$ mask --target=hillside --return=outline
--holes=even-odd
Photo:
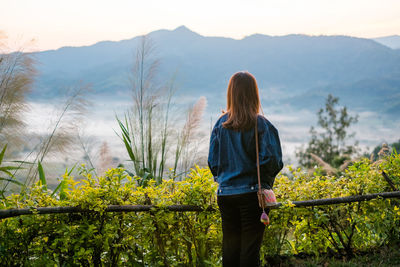
[[[366,110],[373,109],[378,95],[380,103],[389,103],[388,107],[378,111],[400,113],[400,52],[371,40],[344,36],[311,36],[301,35],[271,36],[256,34],[239,40],[219,37],[204,37],[182,26],[172,31],[161,30],[150,33],[149,36],[156,46],[157,56],[162,60],[158,75],[161,81],[167,80],[177,72],[178,95],[206,95],[211,103],[221,105],[224,99],[227,82],[231,74],[239,70],[248,70],[257,77],[263,99],[282,105],[290,106],[294,108],[320,105],[322,97],[330,93],[346,99],[355,98],[357,107]],[[135,59],[135,52],[140,36],[131,39],[117,42],[107,41],[84,47],[66,47],[56,50],[40,52],[36,55],[40,63],[40,75],[31,97],[36,100],[57,97],[60,89],[80,81],[91,83],[95,94],[99,97],[123,98],[129,94],[128,78],[127,74]]]

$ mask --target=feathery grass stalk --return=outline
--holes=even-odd
[[[138,51],[140,59],[140,88],[139,93],[140,91],[139,100],[139,107],[140,127],[141,141],[142,161],[142,169],[145,169],[144,142],[144,133],[143,112],[143,96],[144,90],[143,85],[144,67],[145,59],[144,54],[145,56],[146,43],[146,39],[144,36],[141,43],[141,49]]]
[[[178,164],[183,152],[185,152],[185,159],[182,165],[182,170],[185,174],[190,166],[188,159],[189,155],[189,147],[191,142],[194,138],[197,130],[200,125],[201,119],[205,108],[207,104],[207,101],[205,97],[200,97],[198,101],[190,108],[188,112],[186,121],[179,135],[176,149],[175,154],[174,169],[173,173],[175,178],[178,167]]]
[[[130,77],[131,87],[134,104],[132,112],[125,116],[125,125],[117,118],[120,128],[122,132],[121,137],[124,143],[130,158],[134,164],[136,175],[147,173],[152,177],[157,176],[157,163],[158,151],[157,144],[154,143],[154,117],[157,97],[159,93],[157,88],[154,85],[154,76],[159,63],[157,59],[152,58],[153,45],[147,37],[143,36],[137,50],[136,57],[136,61]],[[126,117],[130,118],[128,123]],[[137,128],[138,134],[135,133]]]
[[[84,144],[80,134],[79,135],[79,131],[77,135],[78,139],[78,140],[84,153],[84,155],[87,159],[90,165],[92,170],[93,170],[95,175],[97,176],[97,174],[93,163],[89,154],[89,152],[86,148],[85,144]]]
[[[21,116],[28,108],[26,97],[31,90],[35,77],[37,73],[36,68],[36,61],[32,54],[24,53],[22,48],[15,52],[9,53],[6,42],[0,42],[0,143],[4,143],[15,146],[21,145],[24,141],[21,137],[25,126],[25,124]],[[4,166],[0,168],[7,172],[8,178],[3,179],[4,183],[1,192],[2,196],[10,183],[21,185],[21,183],[15,179],[15,173],[23,167],[19,166]],[[2,161],[6,151],[7,144],[2,152]],[[0,40],[5,40],[0,31]],[[13,175],[10,170],[14,171]]]
[[[46,137],[40,144],[38,153],[32,163],[43,162],[45,158],[52,148],[56,147],[58,152],[64,150],[73,143],[73,137],[76,129],[72,126],[79,120],[86,110],[86,107],[88,103],[84,96],[84,95],[89,89],[89,85],[78,85],[77,87],[71,88],[72,94],[67,99],[64,106],[53,127],[49,136]],[[26,179],[24,185],[28,185],[35,181],[38,172],[38,168],[32,168],[36,165],[32,165],[29,171]],[[66,122],[65,121],[67,116],[71,120]],[[69,127],[64,127],[64,124]]]
[[[112,160],[107,142],[103,142],[103,143],[101,146],[99,154],[98,167],[99,173],[103,173],[108,170],[107,169],[111,167],[112,163]]]
[[[170,84],[168,86],[168,93],[167,104],[165,114],[164,123],[161,138],[161,158],[160,162],[159,169],[158,177],[162,177],[163,175],[166,162],[167,145],[168,135],[168,131],[169,123],[168,125],[169,114],[172,97],[174,93],[173,80],[172,80]]]
[[[153,139],[152,130],[152,120],[153,106],[150,102],[150,105],[148,113],[147,132],[146,136],[147,138],[147,159],[148,169],[152,176],[153,177],[155,177],[156,173],[153,170],[152,162],[153,158],[152,137]]]
[[[183,150],[186,155],[190,154],[188,146],[190,142],[195,135],[196,129],[199,125],[202,113],[205,107],[206,101],[203,96],[191,109],[185,126],[176,139],[169,138],[172,131],[169,124],[172,99],[174,93],[173,80],[165,86],[160,86],[156,84],[154,79],[159,61],[153,57],[154,47],[150,40],[144,36],[138,46],[138,50],[136,54],[136,60],[130,78],[133,100],[133,110],[125,115],[125,122],[117,118],[118,123],[121,131],[118,135],[123,142],[135,169],[135,174],[141,177],[143,181],[150,179],[155,179],[157,183],[160,183],[166,169],[167,161],[166,155],[170,148],[176,143],[174,169],[173,175],[175,176],[179,163],[186,168],[190,165],[187,159],[184,164],[180,161]]]
[[[22,113],[28,109],[28,106],[26,102],[26,96],[31,90],[35,77],[37,73],[36,68],[36,62],[32,54],[24,53],[22,48],[19,51],[11,53],[7,53],[7,47],[5,43],[6,42],[0,43],[0,142],[16,145],[20,145],[22,141],[20,133],[22,133],[25,125],[21,117]],[[0,41],[2,39],[0,35]]]

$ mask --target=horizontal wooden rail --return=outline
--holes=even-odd
[[[301,201],[293,201],[294,207],[303,207],[314,206],[329,205],[355,202],[366,201],[378,198],[400,198],[400,191],[395,191],[393,192],[386,192],[371,194],[350,196],[344,197],[321,199]],[[37,208],[10,209],[0,210],[0,219],[19,216],[21,215],[42,214],[71,213],[81,213],[96,212],[89,209],[84,209],[80,207],[39,207]],[[211,207],[204,209],[198,206],[192,205],[174,205],[163,207],[158,207],[154,205],[110,205],[105,210],[105,212],[138,212],[149,211],[152,209],[163,209],[176,212],[199,211],[216,211]],[[277,204],[269,208],[274,209],[281,207],[284,204],[279,202]]]
[[[338,204],[347,203],[366,201],[378,198],[400,198],[400,191],[395,191],[393,192],[385,192],[372,194],[358,195],[343,197],[332,198],[322,199],[311,200],[301,201],[293,201],[292,203],[297,207],[317,206]],[[278,207],[282,205],[282,203],[277,203],[276,207]]]
[[[97,212],[91,209],[86,209],[79,207],[40,207],[36,208],[32,208],[12,209],[0,210],[0,219],[18,216],[22,215],[41,214],[71,213],[80,213]],[[194,211],[203,211],[204,209],[198,206],[192,205],[173,205],[167,206],[163,208],[153,205],[109,205],[105,210],[105,212],[142,212],[149,211],[152,209],[160,210],[158,209],[165,209],[169,211],[179,212]],[[210,207],[204,210],[208,211],[215,211]]]

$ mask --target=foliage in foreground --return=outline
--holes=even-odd
[[[5,219],[0,222],[0,265],[24,265],[41,266],[45,264],[65,266],[77,265],[162,266],[213,266],[221,264],[221,233],[219,212],[168,212],[164,210],[133,213],[103,213],[106,205],[143,204],[154,204],[162,207],[174,204],[194,204],[217,209],[215,193],[217,187],[208,169],[197,168],[183,181],[164,180],[158,185],[151,179],[146,187],[138,186],[139,177],[129,177],[123,169],[110,169],[103,177],[95,177],[85,169],[81,169],[82,179],[78,181],[68,173],[63,176],[62,183],[56,194],[46,190],[40,182],[23,194],[10,196],[0,202],[1,208],[55,206],[80,206],[94,210],[89,214],[31,215]],[[318,169],[311,177],[299,169],[290,169],[289,174],[277,176],[275,188],[278,200],[286,203],[284,207],[270,212],[271,223],[266,230],[261,252],[263,263],[277,255],[309,254],[317,256],[326,253],[349,256],[359,251],[363,251],[384,245],[399,244],[400,236],[400,201],[379,199],[367,202],[311,208],[293,208],[290,201],[333,197],[391,191],[381,174],[382,169],[393,179],[396,186],[400,189],[400,157],[394,154],[378,164],[365,159],[355,163],[340,177],[319,175]]]
[[[104,213],[104,208],[108,205],[141,204],[154,204],[160,206],[176,204],[194,204],[207,207],[215,203],[215,185],[207,169],[196,168],[184,181],[175,182],[171,179],[156,186],[154,180],[149,181],[147,187],[137,186],[138,177],[130,177],[121,168],[108,170],[104,177],[95,177],[85,169],[81,169],[82,180],[77,181],[68,174],[64,175],[58,196],[52,196],[52,192],[45,191],[40,182],[26,194],[9,196],[2,204],[2,208],[20,207],[79,206],[97,211],[90,214],[72,214],[25,216],[18,218],[12,218],[1,221],[0,265],[39,265],[47,264],[72,265],[117,265],[141,266],[145,264],[151,266],[191,265],[198,266],[208,261],[217,262],[220,254],[219,218],[216,212],[200,212],[176,213],[164,211],[129,213]]]

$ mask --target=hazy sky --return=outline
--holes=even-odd
[[[239,38],[256,33],[272,35],[283,35],[293,33],[299,33],[315,35],[348,35],[362,37],[377,37],[389,35],[400,34],[400,0],[203,0],[199,1],[185,0],[107,0],[0,0],[0,30],[9,37],[11,47],[31,39],[36,39],[32,49],[37,50],[55,49],[64,46],[74,46],[89,45],[102,40],[116,40],[127,39],[159,29],[173,29],[179,26],[183,25],[200,34],[207,36],[221,36]]]

